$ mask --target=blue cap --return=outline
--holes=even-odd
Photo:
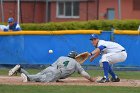
[[[9,19],[8,17],[8,23],[13,22],[14,22],[14,18],[10,17]]]
[[[90,37],[90,40],[97,39],[98,39],[98,35],[94,34],[93,33]]]

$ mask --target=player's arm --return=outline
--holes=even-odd
[[[80,74],[85,78],[92,82],[96,81],[83,69],[81,65],[77,62],[76,67],[79,74]]]
[[[19,24],[17,24],[15,29],[12,30],[16,31],[20,31],[21,29]]]
[[[99,56],[101,51],[107,47],[102,45],[100,46],[90,53],[91,56],[90,61],[91,62],[97,57]]]
[[[9,30],[6,28],[5,27],[3,31],[5,31],[5,32]]]
[[[92,82],[95,82],[95,78],[94,80],[87,72],[83,70],[80,74],[87,79]]]
[[[1,25],[0,24],[1,28],[1,31],[8,31],[9,30],[8,27],[9,26]]]

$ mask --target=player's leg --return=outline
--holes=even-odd
[[[11,76],[15,74],[21,67],[20,65],[16,65],[16,66],[9,70],[9,71],[8,75]]]
[[[108,78],[109,68],[109,63],[106,61],[104,61],[103,63],[102,61],[104,73],[104,77],[100,80],[99,79],[98,83],[102,83],[109,82],[109,76]]]
[[[22,68],[21,68],[17,71],[20,73],[24,73],[25,75],[29,75],[29,73],[25,70]]]
[[[32,75],[28,74],[28,72],[27,72],[23,69],[21,69],[20,73],[21,71],[21,75],[23,82],[29,82],[27,81],[36,82],[44,82],[40,79],[45,78],[47,77],[43,76],[44,75],[40,73],[40,72],[36,74]],[[23,73],[22,74],[22,72],[23,72]]]
[[[21,73],[22,81],[24,82],[28,82],[29,80],[27,76],[28,75],[26,75],[23,73]]]
[[[113,76],[111,77],[115,77],[115,74],[111,68],[110,63],[110,62],[114,61],[114,56],[112,56],[116,54],[114,53],[107,53],[109,54],[104,54],[101,59],[100,62],[100,66],[102,66],[104,71],[104,77],[98,82],[101,83],[109,82],[109,80],[108,73],[109,73]]]
[[[125,61],[125,60],[127,56],[125,52],[119,52],[117,53],[113,53],[109,55],[108,54],[108,59],[110,63],[111,64],[115,64],[116,63]],[[111,80],[113,82],[119,82],[120,81],[119,77],[115,74],[110,65],[109,68],[109,72],[112,77]]]
[[[109,68],[109,72],[112,77],[110,80],[113,82],[119,82],[120,81],[119,77],[115,74],[110,65]]]
[[[55,74],[52,72],[48,72],[44,74],[28,75],[25,75],[28,77],[28,81],[37,82],[54,82],[58,80],[58,79],[55,78]]]
[[[115,53],[110,53],[110,55],[108,55],[108,59],[110,64],[116,64],[114,63],[124,62],[126,60],[127,56],[126,52],[119,52]]]
[[[27,75],[30,74],[28,72],[21,67],[21,65],[16,65],[15,67],[10,70],[9,71],[9,76],[11,76],[18,72],[19,73],[23,73]]]
[[[49,66],[49,67],[39,73],[39,74],[46,75],[41,77],[43,78],[42,79],[43,82],[54,82],[61,78],[61,74],[62,76],[60,69],[57,68],[52,66]],[[47,78],[43,79],[45,77]]]
[[[57,81],[60,77],[61,74],[59,70],[53,67],[48,67],[48,68],[42,71],[37,74],[33,75],[26,75],[25,79],[25,82],[27,77],[27,81],[38,82],[53,82]],[[23,74],[23,79],[24,79],[25,74],[24,76]],[[24,80],[23,80],[23,81],[24,81]]]
[[[42,72],[40,72],[44,74],[43,75],[41,79],[42,82],[55,82],[60,79],[61,75],[61,73],[60,69],[58,69],[55,67],[49,66],[51,67],[49,67]]]
[[[25,74],[26,73],[21,73],[21,75],[23,82],[29,82],[27,81],[36,82],[41,82],[41,79],[42,75],[37,74],[33,75]]]
[[[109,66],[108,55],[110,54],[104,54],[101,59],[100,62],[100,66],[103,67],[104,73],[104,77],[99,81],[97,82],[102,83],[109,82],[109,77],[108,76],[109,70]]]
[[[116,76],[116,75],[111,67],[111,65],[109,65],[109,73],[112,77],[113,78],[117,77]]]
[[[108,62],[103,62],[104,76],[100,82],[99,83],[109,82],[108,73],[112,76],[111,81],[114,82],[119,82],[120,81],[119,77],[115,74]]]
[[[21,76],[23,80],[23,82],[29,82],[27,81],[36,82],[41,82],[41,78],[44,77],[41,75],[44,75],[40,72],[36,74],[32,75],[31,75],[25,70],[21,68],[19,71],[21,74]]]
[[[27,75],[25,76],[29,79],[26,80],[33,82],[41,82],[41,75],[37,74],[33,75]]]
[[[113,64],[124,61],[125,59],[124,57],[123,59],[120,53],[115,53],[111,55],[110,55],[108,59],[109,59],[111,65],[112,64]],[[110,65],[109,68],[109,72],[112,77],[110,80],[113,82],[119,82],[120,80],[118,76],[116,75]]]

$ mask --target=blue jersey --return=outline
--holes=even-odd
[[[18,23],[16,21],[12,26],[8,25],[6,29],[3,30],[6,31],[11,30],[14,31],[20,31],[21,29]]]

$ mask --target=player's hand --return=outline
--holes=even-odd
[[[91,56],[91,53],[88,53],[89,56]]]
[[[89,79],[91,82],[95,82],[96,80],[96,78],[91,78]]]
[[[91,63],[94,59],[94,57],[90,57],[90,61]]]

